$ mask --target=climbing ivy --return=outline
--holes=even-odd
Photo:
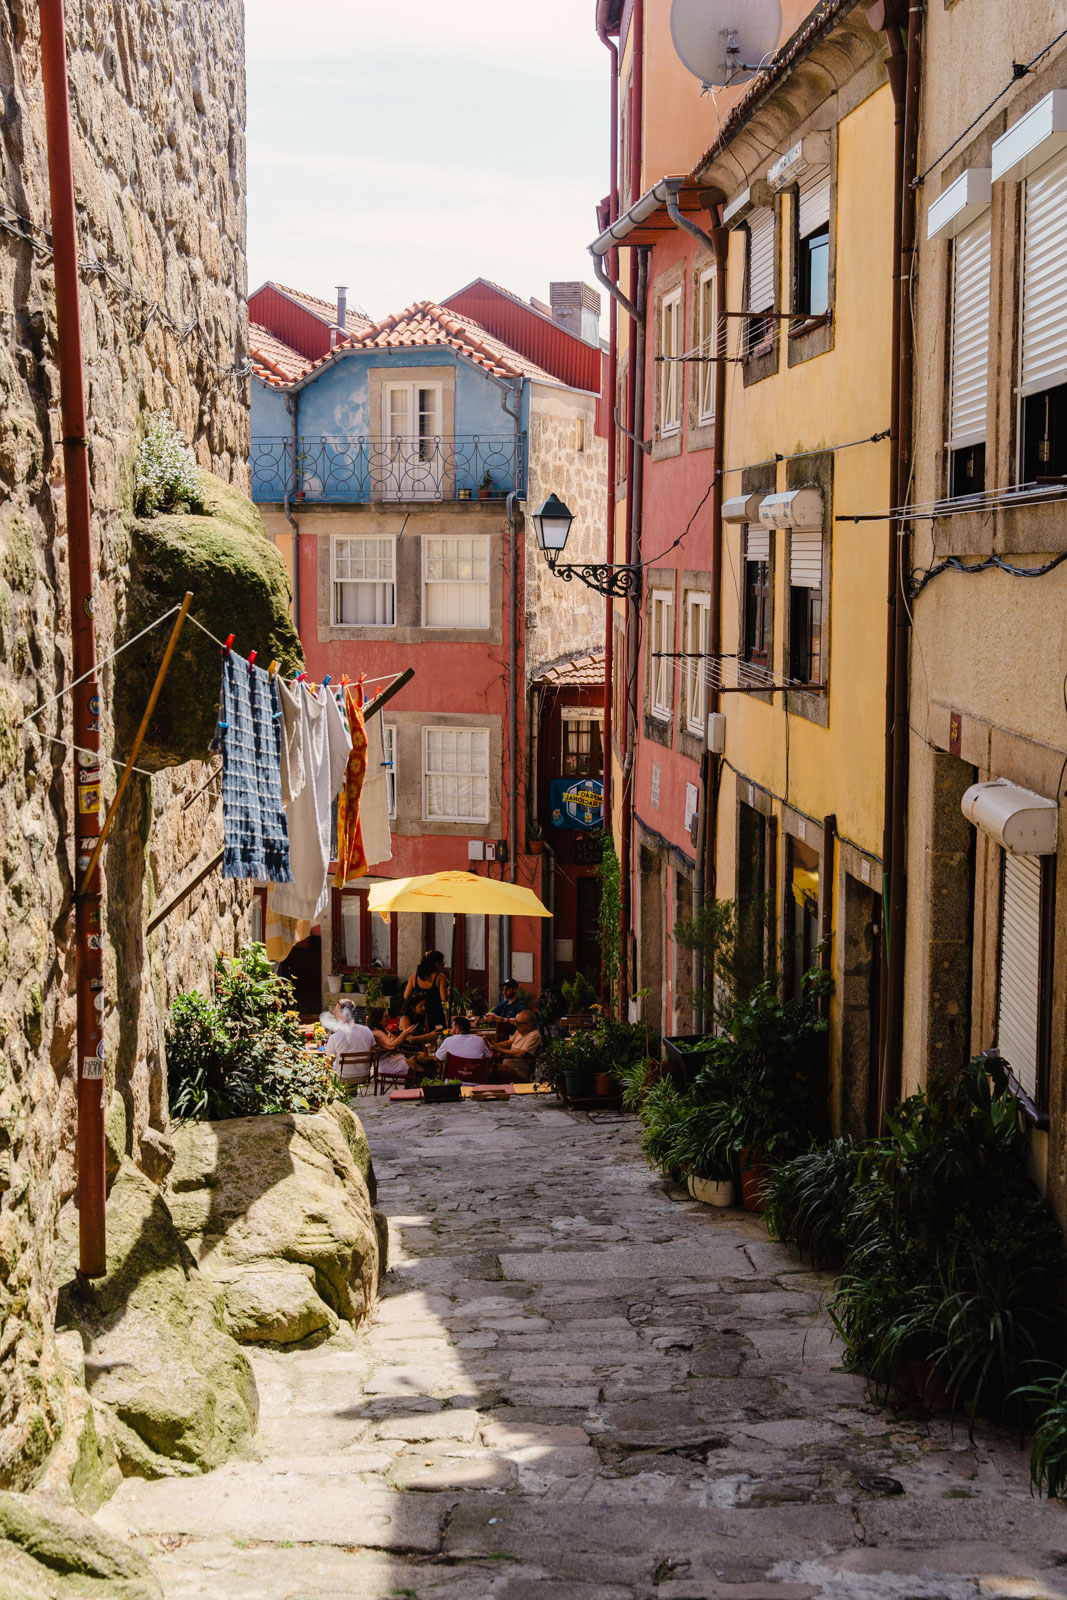
[[[605,989],[608,994],[614,994],[620,973],[621,874],[612,836],[606,832],[603,839],[603,853],[598,869],[601,885],[601,899],[599,913],[599,929],[602,959],[602,973]]]

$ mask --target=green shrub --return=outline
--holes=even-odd
[[[1018,1391],[1017,1398],[1027,1410],[1038,1418],[1031,1449],[1030,1466],[1032,1492],[1045,1493],[1051,1498],[1063,1498],[1067,1480],[1067,1372],[1061,1370],[1047,1375]]]
[[[316,1111],[339,1093],[331,1057],[307,1052],[293,1001],[292,985],[273,971],[262,944],[251,944],[238,957],[216,957],[215,1000],[210,1001],[195,991],[177,998],[172,1007],[167,1039],[167,1063],[171,1113],[178,1120],[222,1119],[257,1114]]]
[[[564,979],[561,985],[568,1015],[582,1015],[590,1013],[598,1003],[598,996],[582,972],[577,972],[572,980]]]
[[[845,1230],[862,1151],[850,1138],[838,1138],[825,1146],[816,1145],[771,1170],[765,1193],[764,1216],[771,1238],[794,1243],[807,1250],[814,1265],[841,1264],[845,1253]]]
[[[1021,1415],[1024,1406],[1018,1387],[1024,1373],[1038,1369],[1056,1353],[1055,1297],[1063,1262],[1062,1237],[1049,1208],[1027,1177],[1027,1136],[1003,1064],[980,1057],[955,1078],[943,1080],[903,1102],[888,1122],[889,1134],[863,1151],[843,1230],[847,1256],[830,1310],[853,1366],[862,1368],[881,1389],[906,1388],[920,1374],[923,1388],[945,1391],[953,1410],[964,1409],[972,1422],[978,1410],[996,1417]]]
[[[200,512],[204,510],[199,470],[195,457],[173,423],[167,409],[152,414],[137,453],[134,475],[134,509],[138,516],[147,517],[178,510]]]

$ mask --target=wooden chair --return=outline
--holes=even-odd
[[[443,1067],[444,1077],[458,1079],[462,1083],[485,1083],[491,1081],[492,1064],[488,1058],[479,1061],[463,1056],[455,1055],[449,1052],[444,1056]]]
[[[336,1057],[336,1074],[343,1083],[351,1086],[357,1095],[362,1086],[364,1093],[377,1093],[378,1085],[378,1063],[381,1053],[376,1049],[371,1051],[338,1053]]]

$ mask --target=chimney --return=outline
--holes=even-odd
[[[584,342],[599,348],[599,320],[601,304],[600,295],[588,285],[579,281],[552,282],[549,287],[551,308],[554,320]]]
[[[347,332],[346,316],[347,308],[347,286],[337,286],[336,323],[336,328],[331,330],[330,343],[330,349],[334,348],[338,342]]]

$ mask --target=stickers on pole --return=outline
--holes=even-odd
[[[80,815],[98,814],[100,810],[100,785],[98,781],[94,783],[79,783],[77,792],[78,798],[78,811]]]
[[[104,1073],[104,1062],[101,1057],[93,1056],[88,1056],[82,1058],[82,1079],[98,1081],[103,1079]]]

